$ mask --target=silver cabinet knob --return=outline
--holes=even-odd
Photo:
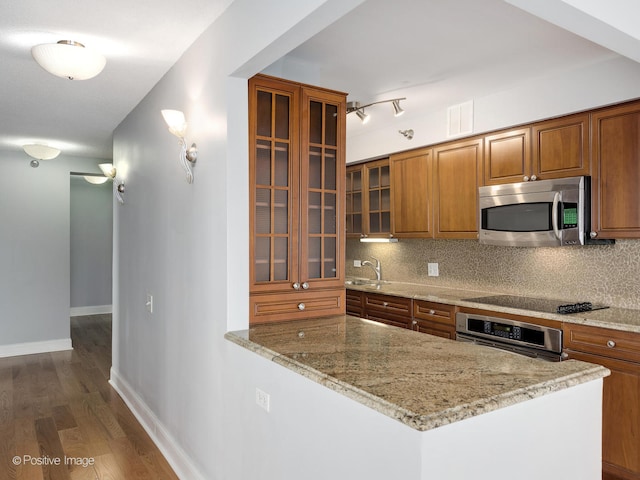
[[[297,335],[298,335],[299,338],[304,338],[305,336],[305,332],[303,331],[299,331]]]
[[[412,326],[413,324],[414,326],[418,324],[417,320],[413,320],[412,322]]]
[[[388,302],[383,302],[383,306],[386,307],[389,305]]]
[[[300,284],[297,282],[296,282],[292,284],[293,289],[295,290],[299,290],[300,288]]]
[[[614,348],[616,345],[615,341],[611,340],[607,341],[607,347],[612,348]]]
[[[523,181],[527,182],[528,181],[530,180],[529,176],[524,175],[526,176],[523,177]]]
[[[531,181],[535,181],[537,180],[537,176],[536,175],[532,175],[530,179]]]
[[[308,282],[303,282],[301,286],[303,290],[304,289],[305,290],[309,288],[309,286]]]
[[[429,314],[431,315],[435,315],[436,311],[435,313],[435,310],[431,309],[430,311],[429,309]]]
[[[306,310],[305,309],[306,307],[304,303],[299,303],[297,306],[300,311]]]
[[[593,239],[597,237],[598,233],[595,231],[591,231],[589,235],[591,236],[589,237]]]
[[[561,353],[561,360],[565,360],[569,358],[569,354],[566,353],[566,352],[562,352],[564,353]]]

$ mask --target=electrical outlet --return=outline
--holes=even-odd
[[[271,411],[270,410],[270,395],[267,393],[258,388],[256,388],[256,404],[262,408],[267,412]]]
[[[353,262],[353,266],[356,267],[360,267],[362,266],[361,261],[362,260],[354,260]]]
[[[428,263],[428,276],[431,276],[435,277],[439,276],[439,264],[437,263]]]
[[[147,294],[146,298],[146,302],[145,304],[146,308],[149,313],[153,313],[153,295],[151,294]]]

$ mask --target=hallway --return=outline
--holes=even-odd
[[[111,360],[111,315],[91,315],[71,318],[71,334],[74,350],[5,358],[0,358],[0,480],[74,480],[177,479],[170,466],[119,396],[108,383]]]

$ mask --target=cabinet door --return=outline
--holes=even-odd
[[[533,124],[532,128],[533,148],[533,174],[540,179],[550,179],[586,175],[590,175],[589,144],[589,114],[578,114]]]
[[[477,222],[478,212],[477,201],[479,181],[481,177],[482,162],[483,154],[482,149],[483,139],[473,139],[440,146],[434,149],[434,187],[435,229],[434,234],[436,238],[467,238],[476,239],[478,232]]]
[[[298,118],[299,89],[294,86],[273,82],[263,78],[254,78],[249,81],[250,191],[250,218],[252,235],[250,239],[250,261],[251,291],[268,291],[281,290],[298,281],[298,207],[297,203],[298,193],[298,143],[297,130],[294,125]]]
[[[301,230],[300,279],[303,288],[324,287],[344,287],[344,223],[345,219],[344,200],[345,161],[344,157],[346,108],[344,95],[306,88],[302,91],[302,123],[300,177]]]
[[[360,238],[364,232],[363,227],[363,167],[361,163],[360,165],[351,166],[346,168],[346,183],[345,187],[346,197],[346,233],[347,237],[353,237]]]
[[[377,237],[388,237],[391,232],[391,189],[389,159],[364,163],[365,183],[367,187],[365,209],[367,216],[365,227],[365,235]]]
[[[596,355],[568,350],[569,358],[602,365],[611,370],[611,376],[604,378],[603,399],[603,480],[640,479],[640,364],[608,358]]]
[[[484,140],[485,149],[484,158],[484,185],[492,185],[527,181],[531,178],[530,128],[522,128],[487,136]]]
[[[592,226],[598,238],[640,238],[640,186],[640,102],[598,111],[592,115]]]
[[[392,234],[397,237],[419,237],[426,238],[433,237],[432,173],[432,152],[429,148],[390,156],[391,187],[391,202],[393,207],[392,224]]]

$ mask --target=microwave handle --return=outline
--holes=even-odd
[[[560,192],[555,192],[553,201],[552,212],[552,224],[555,236],[559,240],[561,240],[561,234],[558,225],[558,208],[560,201]]]

